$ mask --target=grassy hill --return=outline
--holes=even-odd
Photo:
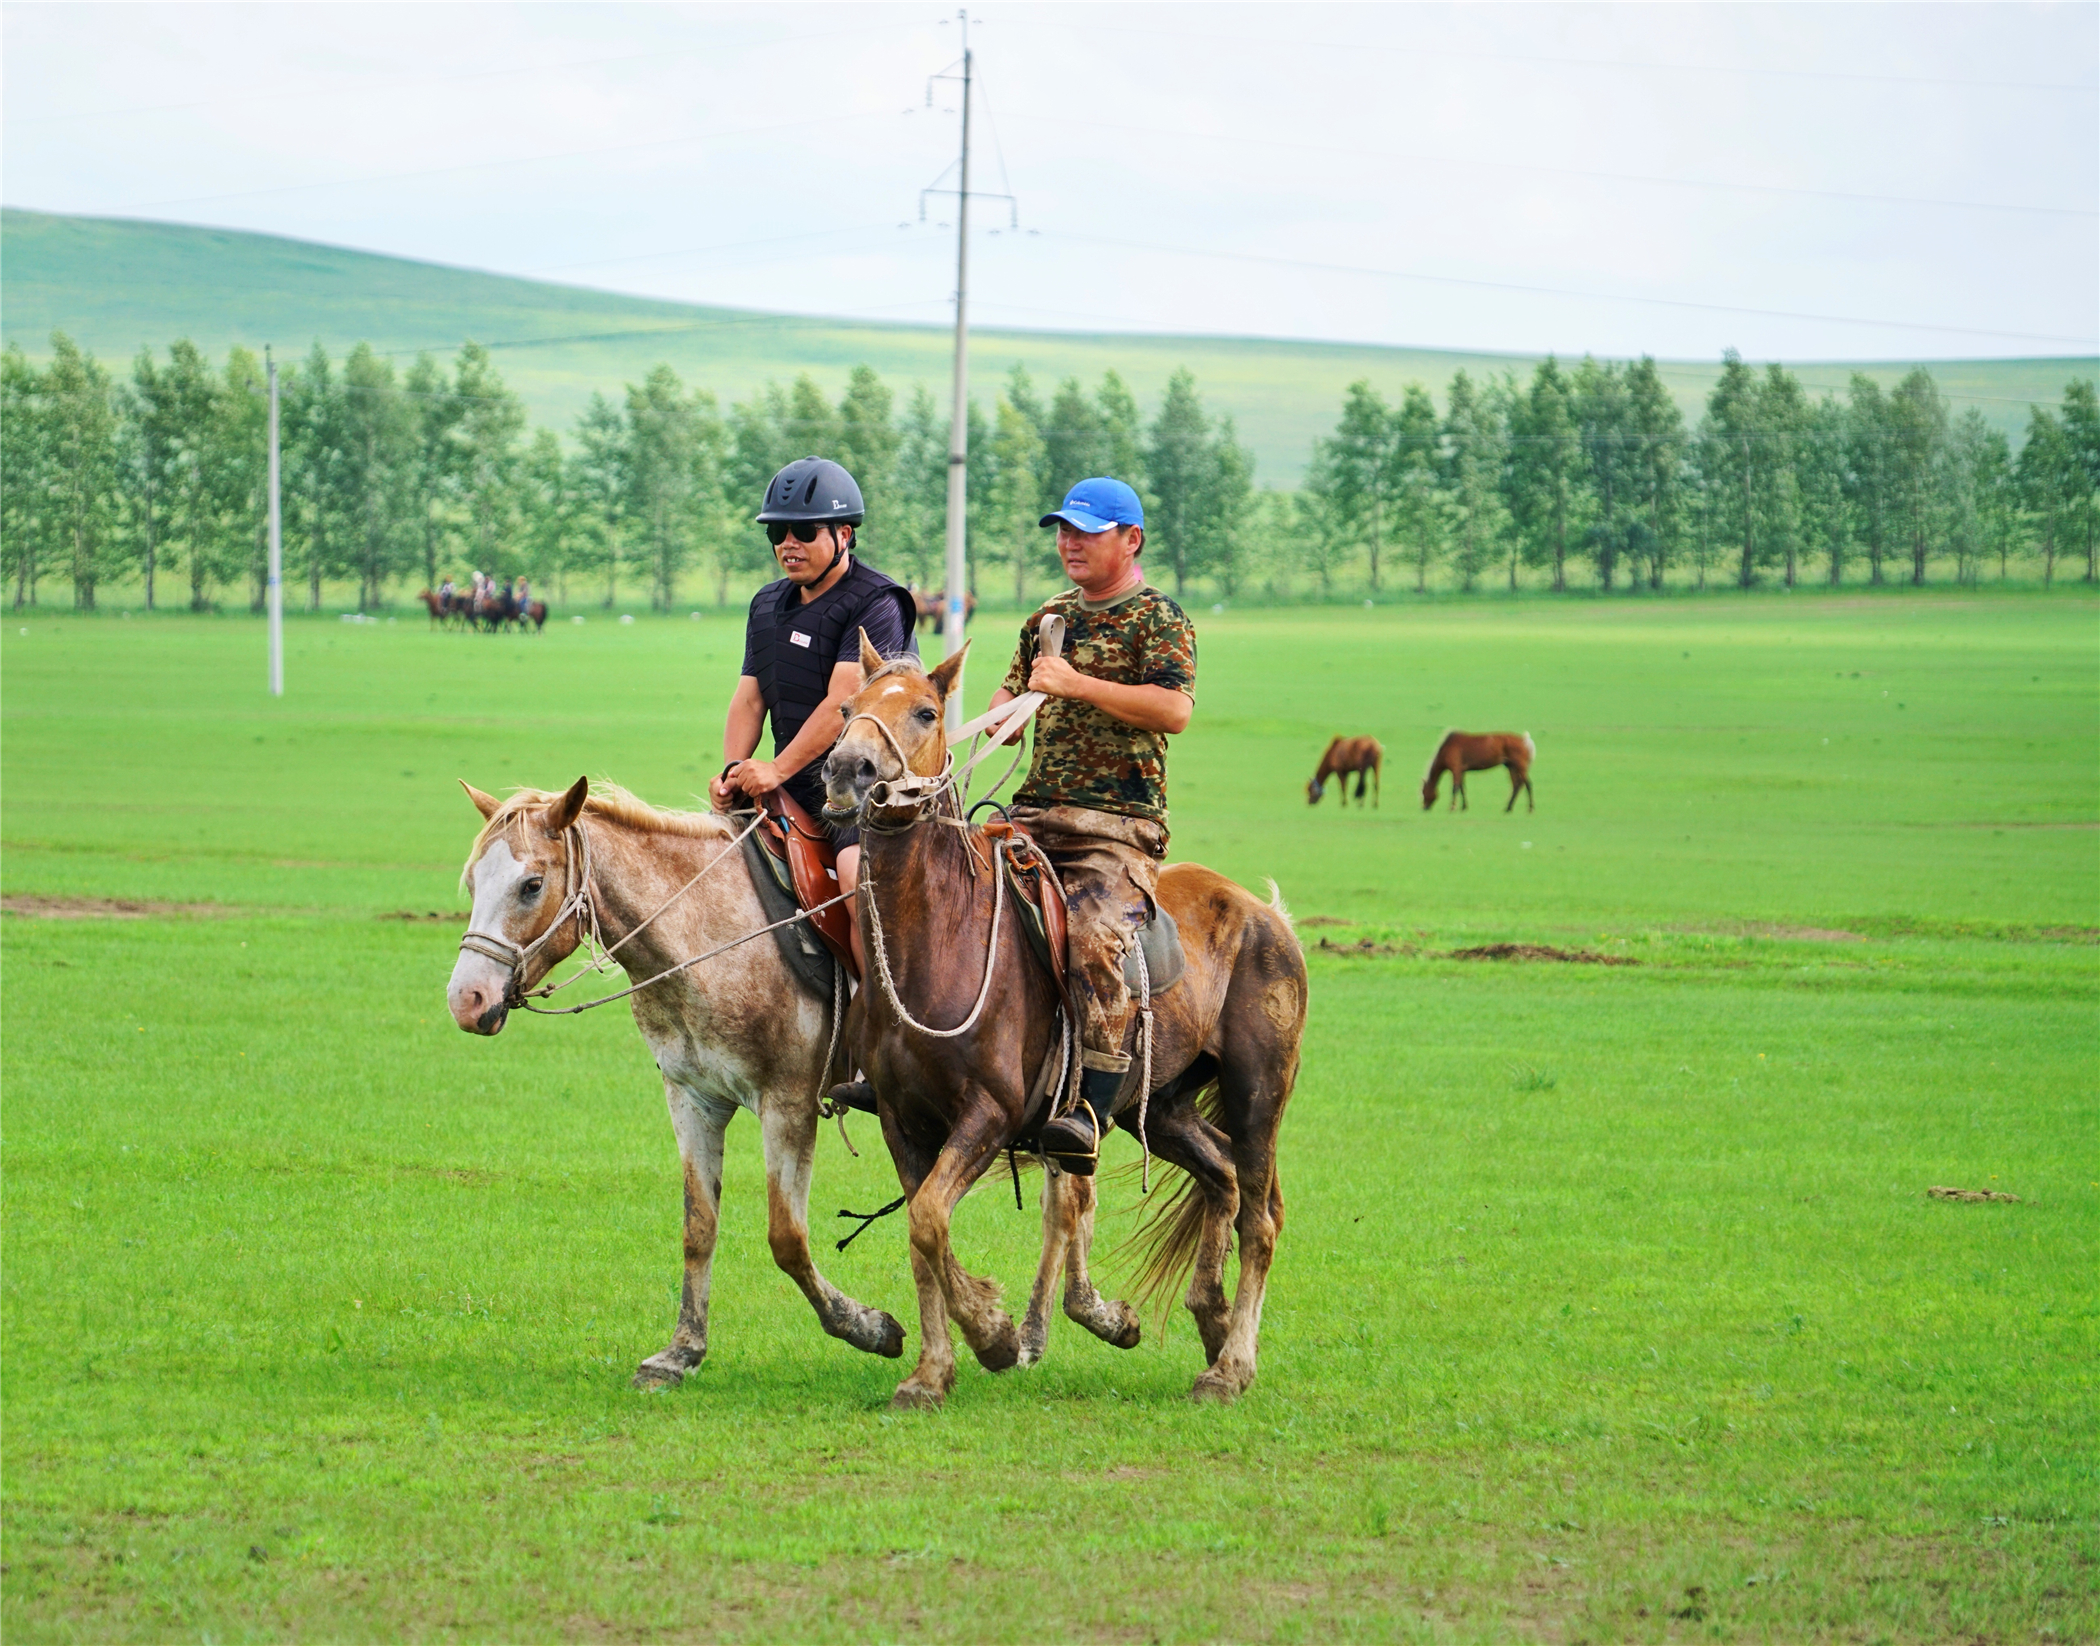
[[[186,335],[215,353],[237,342],[297,357],[317,339],[338,354],[362,339],[385,351],[452,350],[466,337],[497,347],[501,368],[539,421],[565,430],[593,390],[615,390],[660,360],[728,402],[768,380],[806,371],[835,390],[853,365],[866,362],[900,388],[919,380],[945,398],[950,344],[945,328],[792,316],[645,299],[393,258],[258,233],[8,210],[0,214],[0,331],[35,355],[61,329],[112,363]],[[1113,366],[1149,406],[1175,367],[1193,370],[1210,407],[1233,415],[1266,483],[1294,484],[1314,438],[1332,426],[1345,385],[1366,376],[1391,394],[1411,380],[1440,389],[1460,366],[1477,373],[1527,369],[1535,357],[1265,339],[984,329],[972,333],[973,375],[982,392],[1019,361],[1047,388],[1069,373],[1091,381]],[[2026,423],[2028,401],[2056,401],[2068,377],[2094,374],[2093,359],[1930,362],[1944,389],[2011,431]],[[1824,363],[1800,368],[1810,389],[1841,386],[1854,368],[1891,382],[1914,362]],[[1690,413],[1717,374],[1714,362],[1667,363],[1666,376]]]

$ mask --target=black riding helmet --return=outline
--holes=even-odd
[[[861,491],[851,474],[837,462],[811,455],[788,464],[775,475],[766,488],[764,504],[756,520],[762,524],[792,524],[814,522],[839,522],[857,526],[864,520],[865,509]]]

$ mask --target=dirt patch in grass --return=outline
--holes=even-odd
[[[1366,938],[1353,943],[1339,943],[1327,938],[1321,938],[1316,946],[1317,951],[1334,955],[1366,957],[1394,957],[1415,955],[1422,952],[1413,945],[1400,945],[1380,944]]]
[[[1349,926],[1351,922],[1335,917],[1320,915],[1295,917],[1295,924],[1301,928],[1336,928]]]
[[[226,917],[243,912],[230,906],[207,903],[184,904],[124,899],[108,899],[20,894],[0,898],[0,909],[18,916],[49,919],[140,919],[186,917]]]
[[[1567,950],[1552,946],[1527,943],[1498,943],[1449,951],[1445,958],[1461,960],[1536,960],[1580,964],[1628,967],[1641,963],[1630,957],[1608,955],[1589,950]]]
[[[1930,1186],[1926,1191],[1928,1197],[1946,1201],[1970,1203],[1992,1202],[2011,1203],[2020,1203],[2020,1196],[2005,1192],[1985,1189],[1965,1189],[1947,1186]]]
[[[420,912],[409,910],[383,912],[378,916],[379,920],[418,923],[455,923],[463,916],[436,911]]]
[[[1829,943],[1861,942],[1866,940],[1864,934],[1842,929],[1778,925],[1762,925],[1746,928],[1756,935],[1791,941],[1805,941]]]

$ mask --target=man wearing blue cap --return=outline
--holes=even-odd
[[[1112,478],[1082,480],[1040,525],[1056,528],[1058,554],[1075,586],[1046,603],[1023,624],[1017,653],[992,706],[1033,689],[1050,698],[1038,713],[1032,764],[1010,810],[1056,865],[1068,899],[1068,971],[1080,1020],[1082,1100],[1043,1129],[1042,1150],[1071,1173],[1091,1176],[1131,1061],[1127,1040],[1135,1007],[1123,974],[1124,951],[1150,916],[1167,843],[1166,737],[1185,729],[1192,715],[1197,653],[1193,625],[1177,603],[1148,586],[1138,561],[1144,544],[1143,507],[1133,488]],[[1054,612],[1066,623],[1065,656],[1039,654],[1040,620]]]

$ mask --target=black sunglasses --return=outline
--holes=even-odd
[[[770,544],[777,548],[785,541],[790,532],[798,542],[805,544],[813,543],[820,532],[828,529],[830,523],[798,523],[791,525],[776,522],[767,524],[766,533]]]

